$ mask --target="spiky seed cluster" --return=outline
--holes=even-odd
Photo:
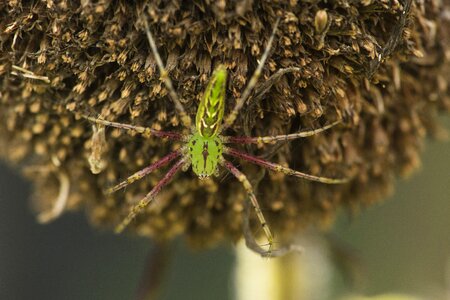
[[[449,87],[449,18],[441,1],[413,3],[407,18],[401,17],[404,6],[400,1],[317,1],[313,3],[294,1],[220,1],[210,5],[208,1],[197,1],[195,6],[183,1],[153,1],[145,5],[119,1],[41,1],[34,3],[16,0],[0,2],[0,155],[18,165],[36,185],[36,210],[49,212],[58,200],[65,210],[84,207],[94,224],[113,227],[126,215],[131,204],[140,199],[164,174],[158,172],[109,197],[102,195],[103,189],[161,157],[175,147],[155,139],[128,135],[120,130],[107,129],[103,138],[100,127],[93,131],[91,124],[76,117],[73,113],[87,113],[113,121],[151,126],[156,129],[176,130],[180,122],[157,71],[156,63],[149,49],[138,15],[145,12],[159,49],[188,113],[193,116],[214,66],[224,64],[229,71],[226,111],[230,110],[256,66],[277,16],[281,16],[281,21],[271,54],[256,92],[241,112],[229,134],[275,135],[293,132],[301,128],[314,128],[342,117],[346,125],[328,132],[280,147],[251,147],[246,150],[309,173],[326,176],[354,176],[352,183],[344,186],[332,186],[301,181],[246,165],[241,166],[258,187],[257,195],[271,226],[278,236],[290,235],[304,225],[330,223],[340,206],[354,209],[379,201],[391,190],[394,176],[408,174],[420,164],[419,154],[425,136],[439,134],[436,112],[450,110]],[[210,182],[197,180],[191,173],[179,175],[161,194],[147,212],[139,215],[130,230],[163,240],[184,232],[195,246],[205,246],[223,239],[238,239],[242,233],[243,208],[246,197],[241,185],[227,176]],[[92,160],[98,175],[91,174]],[[266,80],[278,71],[273,81]]]

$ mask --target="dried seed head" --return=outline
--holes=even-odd
[[[93,224],[113,227],[127,215],[130,205],[147,193],[164,174],[163,170],[129,186],[125,192],[106,196],[101,193],[110,183],[126,177],[179,146],[109,128],[99,128],[93,133],[91,124],[80,118],[82,114],[99,115],[108,120],[148,126],[156,129],[182,130],[179,118],[162,82],[139,19],[141,15],[147,16],[164,62],[188,114],[194,115],[211,72],[220,63],[227,67],[230,77],[227,84],[226,112],[230,110],[246,85],[266,44],[278,15],[281,20],[270,55],[254,93],[244,106],[229,134],[277,135],[320,126],[338,119],[344,120],[342,125],[322,134],[290,143],[289,147],[274,145],[257,145],[247,150],[306,172],[329,177],[346,176],[354,178],[348,185],[334,186],[305,182],[242,164],[242,170],[256,187],[259,201],[273,231],[282,239],[311,224],[330,224],[340,207],[354,209],[379,201],[392,191],[394,176],[408,174],[420,164],[420,153],[424,137],[441,135],[436,117],[437,113],[450,111],[449,86],[450,79],[449,20],[442,12],[444,4],[437,1],[412,6],[406,18],[402,18],[402,6],[398,0],[389,6],[386,1],[257,1],[245,6],[242,1],[198,1],[197,6],[182,5],[182,1],[147,1],[144,8],[131,1],[120,2],[120,9],[114,1],[84,1],[80,8],[74,1],[40,1],[34,2],[16,0],[0,7],[0,37],[2,50],[0,56],[0,155],[14,162],[41,170],[40,176],[27,174],[36,184],[35,208],[46,211],[54,206],[65,173],[71,184],[65,209],[85,208]],[[194,246],[204,247],[224,239],[236,241],[242,234],[243,209],[246,195],[240,183],[221,173],[218,179],[202,183],[189,172],[179,174],[162,192],[155,203],[137,217],[129,231],[163,240],[185,233]],[[52,156],[61,161],[59,166],[53,165]]]

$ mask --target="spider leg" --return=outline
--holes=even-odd
[[[300,253],[304,251],[303,247],[295,244],[291,244],[283,246],[273,250],[268,251],[262,248],[256,241],[251,231],[249,222],[249,218],[248,205],[246,205],[245,210],[245,217],[243,221],[243,232],[246,246],[253,251],[258,254],[259,254],[263,257],[280,257],[285,255],[291,252],[298,252]]]
[[[117,122],[113,122],[97,118],[91,117],[82,114],[82,117],[94,123],[98,124],[117,128],[136,132],[141,134],[146,137],[155,136],[161,138],[167,138],[171,140],[180,141],[184,141],[185,139],[183,134],[177,132],[167,131],[161,131],[157,130],[147,127],[137,126],[129,124],[121,123]]]
[[[259,248],[261,246],[253,247],[248,247],[261,255],[268,257],[272,255],[273,235],[266,221],[250,183],[246,176],[240,171],[230,162],[224,159],[222,159],[220,163],[225,168],[237,178],[241,182],[249,197],[252,205],[256,213],[258,219],[263,229],[269,245],[269,250],[265,251]]]
[[[285,135],[267,136],[250,137],[246,136],[236,136],[238,137],[230,136],[223,136],[222,139],[223,143],[251,144],[269,143],[274,142],[293,140],[299,138],[308,137],[327,130],[340,123],[341,121],[339,120],[332,123],[319,128]]]
[[[166,165],[173,160],[181,155],[183,153],[179,150],[172,152],[146,167],[142,169],[130,176],[126,179],[118,184],[106,190],[104,193],[111,194],[119,190],[140,179],[152,172]]]
[[[120,233],[126,228],[139,212],[145,208],[149,204],[165,185],[169,183],[174,176],[186,163],[185,159],[182,158],[174,165],[172,167],[165,175],[153,188],[144,198],[140,200],[138,204],[133,207],[130,211],[127,217],[116,227],[115,232]]]
[[[224,153],[247,161],[251,163],[256,164],[274,171],[281,172],[287,175],[294,176],[312,181],[314,181],[329,184],[340,184],[348,182],[350,178],[335,179],[326,177],[316,176],[297,171],[287,167],[285,167],[279,164],[273,163],[262,158],[253,156],[249,154],[242,152],[232,148],[227,147],[224,149]]]
[[[302,68],[298,67],[287,67],[285,68],[281,68],[279,69],[266,80],[265,79],[263,83],[262,81],[256,88],[255,86],[255,92],[252,98],[251,106],[252,104],[252,106],[259,102],[262,99],[264,95],[268,93],[272,86],[277,82],[278,82],[283,75],[294,72],[300,72]],[[251,108],[249,105],[249,109],[251,112]]]
[[[187,128],[191,128],[191,118],[187,114],[173,86],[173,84],[163,63],[158,51],[153,37],[151,32],[146,18],[142,17],[144,24],[147,37],[152,51],[157,63],[159,70],[161,79],[169,90],[169,94],[171,98],[175,105],[175,107],[179,114],[183,125]]]
[[[243,92],[240,98],[237,99],[235,105],[233,109],[230,113],[225,119],[222,126],[222,131],[230,127],[234,122],[240,110],[243,106],[246,101],[253,90],[261,74],[262,69],[269,54],[275,34],[280,20],[278,17],[275,24],[267,45],[263,54],[256,69],[253,74],[249,82]]]

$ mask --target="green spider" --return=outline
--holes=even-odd
[[[176,175],[179,170],[187,171],[190,166],[199,179],[203,180],[213,175],[217,175],[219,166],[225,168],[241,182],[248,195],[250,202],[263,229],[268,242],[269,251],[264,250],[256,245],[248,233],[244,232],[247,244],[251,249],[264,256],[271,256],[284,254],[286,249],[279,249],[275,253],[272,248],[274,242],[273,235],[268,225],[249,181],[245,175],[229,161],[224,158],[224,154],[247,161],[271,170],[313,181],[331,184],[345,183],[348,179],[335,179],[311,175],[303,173],[229,147],[228,144],[255,144],[285,141],[311,136],[324,131],[336,125],[341,121],[334,122],[321,128],[284,135],[256,137],[240,136],[225,136],[221,133],[233,124],[239,112],[253,90],[261,74],[262,69],[269,54],[274,37],[279,23],[279,18],[276,22],[264,52],[259,63],[248,84],[229,115],[224,118],[227,71],[223,65],[218,66],[213,73],[199,105],[195,120],[195,127],[191,128],[192,121],[180,101],[161,59],[146,19],[143,21],[150,46],[157,63],[162,80],[168,89],[170,97],[174,103],[183,125],[190,130],[190,134],[167,131],[161,131],[150,128],[108,121],[87,116],[82,116],[90,121],[103,126],[109,126],[132,131],[139,133],[147,137],[154,136],[182,142],[183,146],[179,149],[172,152],[150,165],[130,176],[125,180],[107,190],[107,193],[113,193],[138,180],[178,158],[176,162],[146,196],[142,199],[130,211],[128,215],[116,228],[116,232],[120,233],[126,228],[139,212],[149,205],[163,187]]]

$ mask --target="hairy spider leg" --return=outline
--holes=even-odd
[[[237,99],[235,105],[233,109],[230,113],[225,119],[222,126],[221,131],[223,131],[231,126],[234,122],[240,110],[243,106],[246,101],[253,90],[262,72],[262,69],[269,54],[275,34],[280,20],[278,17],[275,24],[267,45],[263,54],[256,69],[253,74],[249,82],[243,92],[240,98]]]
[[[106,194],[111,194],[115,192],[144,177],[154,171],[166,165],[173,160],[178,157],[182,155],[182,150],[176,150],[161,158],[155,162],[133,174],[123,181],[116,185],[106,190]]]
[[[191,119],[185,111],[184,107],[179,99],[177,94],[174,88],[171,80],[166,69],[165,68],[156,46],[154,39],[152,35],[146,18],[142,17],[143,22],[145,27],[146,34],[152,51],[157,63],[159,70],[161,78],[168,89],[169,90],[169,94],[180,116],[183,125],[187,128],[191,128]]]
[[[220,164],[235,176],[242,184],[245,190],[256,213],[258,219],[264,231],[266,237],[268,241],[269,249],[264,255],[267,256],[271,256],[273,243],[273,235],[266,221],[253,190],[252,186],[246,176],[240,171],[230,162],[223,158],[221,159]]]
[[[271,249],[270,251],[266,250],[261,246],[257,242],[250,228],[250,221],[249,217],[248,212],[246,212],[246,216],[243,221],[243,233],[245,241],[246,246],[250,249],[256,253],[261,255],[263,257],[268,257],[266,258],[274,257],[278,257],[283,256],[291,252],[298,252],[300,253],[304,251],[304,248],[298,245],[292,244],[285,245],[281,247],[277,247],[276,249]],[[248,211],[247,206],[246,209]]]
[[[161,131],[153,129],[148,127],[136,126],[128,124],[108,121],[102,119],[91,117],[82,114],[82,117],[90,121],[101,125],[113,127],[117,128],[136,132],[141,134],[147,137],[154,136],[160,138],[168,138],[169,140],[180,141],[185,141],[186,139],[185,135],[177,132],[167,131]]]
[[[127,217],[116,227],[115,232],[120,233],[126,228],[139,212],[149,205],[149,204],[166,184],[168,184],[173,177],[174,177],[176,173],[186,165],[187,161],[183,158],[174,164],[171,168],[157,184],[153,188],[144,198],[140,200],[138,204],[133,207],[130,211]]]
[[[251,163],[256,164],[269,169],[273,171],[280,172],[290,176],[293,176],[313,181],[329,184],[340,184],[348,182],[350,180],[347,178],[338,179],[316,176],[300,172],[287,167],[285,167],[279,164],[273,163],[262,158],[253,156],[249,154],[245,153],[229,147],[225,147],[224,153],[247,161]]]
[[[267,136],[250,137],[248,136],[239,136],[235,137],[231,136],[222,136],[223,143],[251,144],[269,143],[274,142],[293,140],[295,139],[312,136],[316,134],[327,130],[340,123],[341,121],[339,120],[332,123],[319,128],[285,135]]]

